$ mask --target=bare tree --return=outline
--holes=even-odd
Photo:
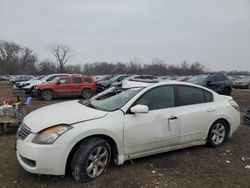
[[[52,61],[48,59],[43,59],[45,60],[40,61],[37,67],[37,73],[41,75],[48,74],[56,73],[56,66]]]
[[[62,45],[56,44],[58,45],[53,45],[50,47],[50,51],[51,53],[55,58],[59,65],[59,68],[60,72],[64,72],[65,70],[65,68],[64,67],[67,62],[69,62],[69,61],[72,57],[71,50],[68,46]]]
[[[19,45],[15,43],[7,41],[2,41],[1,39],[0,44],[0,74],[31,74],[35,72],[36,70],[35,64],[37,61],[37,57],[35,53],[30,49],[26,47],[22,47]]]

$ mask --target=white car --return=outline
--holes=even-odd
[[[187,83],[179,82],[168,82],[150,83],[134,81],[125,81],[120,89],[111,88],[96,96],[89,100],[78,100],[60,103],[41,108],[32,112],[25,117],[17,133],[16,149],[16,154],[19,162],[24,169],[32,173],[40,174],[63,175],[67,169],[71,170],[72,175],[76,181],[87,182],[101,175],[107,168],[111,159],[118,165],[122,164],[127,160],[197,145],[207,144],[214,147],[221,146],[236,130],[239,126],[240,122],[239,106],[231,97],[220,95],[204,87]]]

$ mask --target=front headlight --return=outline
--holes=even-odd
[[[73,128],[72,127],[68,125],[55,125],[57,126],[50,127],[44,130],[43,130],[36,135],[32,141],[32,143],[41,144],[53,144],[57,138],[58,138],[63,134],[69,130]]]

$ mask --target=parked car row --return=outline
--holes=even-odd
[[[62,97],[71,97],[80,96],[84,98],[85,99],[87,99],[93,96],[96,92],[96,86],[95,82],[93,78],[89,76],[84,76],[80,74],[68,74],[64,73],[60,74],[51,74],[49,75],[36,77],[30,76],[30,79],[26,81],[22,80],[23,81],[16,81],[19,80],[20,76],[18,76],[14,79],[9,81],[13,84],[13,88],[25,90],[26,94],[31,94],[29,95],[40,97],[44,100],[51,100],[55,98]]]
[[[102,91],[110,87],[115,86],[121,87],[123,81],[134,79],[147,80],[158,80],[162,82],[165,81],[169,81],[173,80],[183,82],[187,82],[197,84],[208,88],[211,89],[220,94],[226,95],[230,95],[232,90],[233,84],[231,80],[230,81],[228,77],[221,73],[206,73],[194,76],[188,75],[190,76],[161,76],[159,77],[151,75],[129,75],[125,74],[121,75],[116,75],[111,78],[111,79],[103,81],[98,81],[96,85],[97,89],[97,91]]]
[[[121,87],[123,81],[134,79],[144,80],[151,81],[158,80],[162,82],[167,81],[176,80],[174,81],[187,82],[197,84],[208,88],[220,94],[227,95],[231,95],[232,88],[241,89],[246,89],[250,88],[250,76],[227,76],[222,73],[216,73],[204,73],[199,75],[191,76],[193,75],[185,76],[165,76],[143,75],[128,74],[110,75],[99,75],[91,77],[88,77],[89,82],[86,82],[87,77],[80,77],[83,75],[77,74],[69,74],[65,73],[57,74],[53,74],[42,76],[19,75],[15,76],[6,76],[3,78],[8,80],[12,83],[14,88],[23,89],[28,94],[35,96],[39,96],[45,100],[50,100],[54,98],[61,97],[66,97],[81,96],[85,99],[91,97],[95,94],[103,91],[111,87]],[[76,76],[77,78],[72,77]],[[76,81],[78,78],[78,82]]]

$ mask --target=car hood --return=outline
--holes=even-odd
[[[77,99],[73,101],[65,102],[55,104],[40,108],[28,114],[24,119],[24,124],[31,129],[31,132],[36,133],[44,129],[55,125],[62,124],[71,124],[83,121],[86,121],[100,118],[105,117],[108,112],[93,109],[79,103]]]

